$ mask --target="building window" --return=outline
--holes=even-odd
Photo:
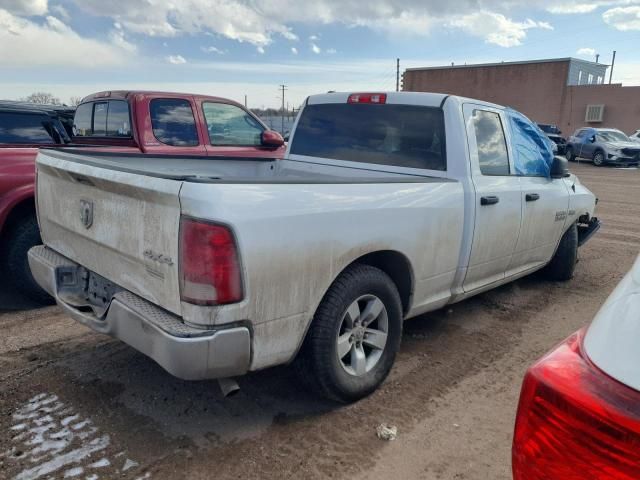
[[[589,85],[593,84],[593,78],[594,78],[593,74],[588,74],[588,83]]]
[[[602,76],[598,76],[597,79],[597,84],[601,85],[602,83],[603,85],[603,78]]]
[[[578,85],[581,85],[582,83],[582,76],[583,72],[580,70],[578,73]]]

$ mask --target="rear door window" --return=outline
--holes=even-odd
[[[128,103],[124,101],[110,101],[108,111],[106,131],[107,136],[114,137],[131,137],[131,131],[129,109]]]
[[[442,110],[438,108],[409,105],[385,104],[335,104],[308,105],[304,108],[293,137],[290,153],[300,155],[367,163],[436,170],[446,170],[446,156],[444,119]]]
[[[472,118],[475,132],[480,170],[483,175],[495,175],[502,176],[510,175],[509,159],[506,140],[502,123],[499,114],[490,111],[482,110],[474,110]]]
[[[92,135],[97,136],[106,136],[106,128],[107,120],[108,106],[107,102],[98,102],[94,104],[93,130]]]
[[[190,104],[187,100],[181,99],[155,99],[150,101],[150,110],[152,127],[154,135],[159,141],[165,144],[175,146],[195,146],[199,144],[198,137],[194,115]]]
[[[252,116],[242,109],[234,105],[221,103],[207,102],[203,102],[203,110],[211,145],[218,146],[260,146],[262,140],[261,136],[265,128]]]
[[[132,133],[131,128],[129,106],[127,102],[123,100],[111,100],[109,101],[90,102],[79,105],[76,110],[74,118],[74,136],[83,137],[131,137]]]
[[[55,143],[50,132],[52,132],[52,121],[47,115],[9,112],[0,112],[0,143],[11,144],[50,144]]]

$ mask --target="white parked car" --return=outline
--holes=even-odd
[[[640,477],[640,349],[637,342],[640,337],[640,255],[633,268],[616,288],[602,307],[589,327],[573,335],[540,360],[528,370],[523,384],[516,422],[513,446],[513,480],[563,480],[636,479]]]
[[[640,130],[637,130],[628,137],[632,139],[632,140],[636,142],[640,142]]]
[[[489,103],[440,94],[394,92],[369,94],[333,93],[308,97],[295,124],[285,159],[179,158],[49,150],[39,153],[37,205],[44,246],[31,250],[29,260],[35,278],[73,318],[95,330],[115,336],[148,355],[173,374],[184,379],[223,378],[294,361],[303,378],[322,394],[345,402],[372,392],[387,376],[400,345],[403,320],[451,304],[546,267],[549,277],[562,281],[572,277],[579,245],[598,229],[594,195],[567,171],[566,159],[552,156],[545,136],[518,113]]]

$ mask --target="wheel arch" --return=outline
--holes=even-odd
[[[395,284],[401,299],[403,311],[405,315],[410,309],[413,296],[414,286],[414,273],[408,258],[403,254],[394,250],[382,250],[373,252],[363,255],[352,262],[343,269],[340,274],[352,266],[358,264],[369,265],[378,268],[387,274]]]
[[[31,195],[26,195],[15,201],[5,208],[4,215],[0,220],[0,240],[4,241],[7,237],[13,226],[23,218],[30,215],[36,216],[36,211],[35,198]]]
[[[355,265],[369,265],[378,268],[387,274],[391,279],[398,290],[402,305],[403,316],[407,314],[410,309],[413,298],[415,281],[414,272],[410,262],[406,255],[396,250],[378,250],[363,254],[349,262],[334,276],[322,295],[320,300],[313,306],[312,314],[308,320],[303,334],[299,340],[298,345],[292,356],[290,357],[290,361],[296,358],[307,336],[309,330],[313,321],[313,316],[327,293],[338,277],[344,272]]]

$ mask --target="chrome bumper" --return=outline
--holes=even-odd
[[[127,291],[120,291],[114,294],[106,312],[99,318],[88,305],[72,305],[61,298],[58,272],[62,268],[66,274],[70,269],[82,267],[45,246],[36,246],[29,251],[28,258],[32,274],[39,285],[55,298],[57,302],[72,318],[95,331],[118,338],[154,360],[175,377],[187,380],[222,378],[241,375],[247,372],[250,364],[250,333],[247,327],[236,327],[214,330],[197,329],[184,324],[180,318]]]

